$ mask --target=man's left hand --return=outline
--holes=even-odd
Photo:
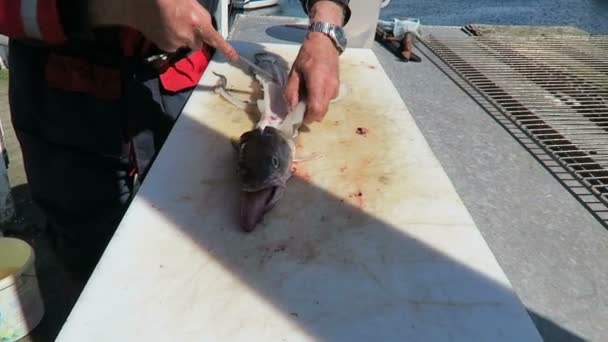
[[[330,101],[339,95],[339,53],[332,39],[320,32],[312,32],[307,35],[291,70],[285,92],[288,103],[292,109],[302,100],[306,101],[307,105],[304,121],[309,124],[315,121],[319,122],[323,120],[329,108]],[[338,5],[330,1],[318,1],[311,10],[310,16],[311,22],[319,21],[342,25],[343,17],[343,9]]]
[[[307,123],[318,122],[322,121],[328,110],[330,101],[338,96],[339,88],[339,55],[337,50],[333,43],[328,37],[321,33],[313,32],[306,39],[301,48],[292,68],[286,88],[286,97],[291,108],[295,107],[299,101],[304,100],[308,103],[304,121]]]

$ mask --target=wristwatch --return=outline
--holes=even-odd
[[[319,32],[324,34],[328,36],[334,43],[340,55],[343,53],[347,45],[347,41],[346,34],[340,26],[324,22],[314,22],[309,25],[308,32]]]

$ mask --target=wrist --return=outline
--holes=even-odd
[[[308,29],[308,34],[309,38],[312,34],[315,38],[320,34],[318,39],[322,39],[326,42],[331,42],[331,43],[340,56],[343,53],[347,45],[347,39],[345,33],[339,25],[332,24],[327,22],[312,22]]]
[[[311,44],[317,49],[321,48],[322,49],[327,48],[326,51],[334,51],[336,58],[339,57],[339,51],[336,47],[334,42],[326,34],[319,32],[309,32],[306,36],[305,40]]]

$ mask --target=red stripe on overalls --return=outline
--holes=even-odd
[[[38,25],[44,41],[51,43],[60,43],[65,41],[66,39],[61,23],[56,0],[38,0],[37,9],[37,13]]]
[[[0,33],[1,33],[10,37],[21,38],[25,37],[25,36],[21,14],[21,0],[0,0]]]
[[[102,100],[118,100],[121,96],[122,89],[121,84],[121,75],[119,70],[90,63],[83,59],[74,57],[50,54],[45,70],[48,86],[67,91],[78,92],[88,94]]]

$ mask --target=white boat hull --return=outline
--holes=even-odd
[[[274,6],[279,4],[279,0],[238,0],[233,2],[233,6],[236,8],[246,10],[250,10],[268,7]]]

